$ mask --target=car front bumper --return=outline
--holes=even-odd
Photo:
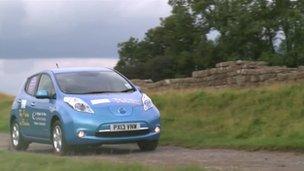
[[[108,137],[92,136],[88,135],[81,138],[77,137],[72,141],[68,142],[68,144],[73,145],[82,145],[89,144],[87,145],[94,144],[111,144],[130,143],[134,143],[142,141],[149,141],[158,140],[160,136],[160,133],[152,132],[149,133],[144,135],[133,136],[115,137]]]
[[[119,116],[111,115],[104,116],[107,111],[100,111],[94,115],[87,115],[82,113],[70,115],[68,116],[74,116],[67,119],[63,120],[64,133],[64,137],[67,144],[72,145],[98,144],[105,144],[130,143],[144,141],[149,141],[158,140],[160,137],[160,131],[155,130],[156,127],[161,128],[160,123],[160,116],[159,112],[156,108],[143,112],[140,107],[133,109],[134,115],[127,116],[123,117]],[[117,124],[120,123],[140,123],[140,128],[147,128],[146,132],[138,134],[133,134],[132,131],[127,131],[131,134],[126,134],[110,135],[98,134],[104,130],[109,130],[111,124]],[[80,131],[84,131],[84,136],[80,137],[78,135]],[[103,115],[97,114],[102,113]]]
[[[161,127],[159,118],[148,121],[123,121],[118,123],[140,123],[141,128],[147,128],[143,130],[126,131],[116,132],[103,132],[104,130],[108,130],[109,126],[114,123],[104,123],[100,125],[79,123],[75,124],[68,126],[74,129],[66,129],[64,136],[67,144],[72,145],[98,144],[106,144],[129,143],[133,143],[143,141],[149,141],[158,140],[160,137]],[[79,132],[83,132],[84,136],[79,136]],[[115,124],[118,122],[114,122]]]

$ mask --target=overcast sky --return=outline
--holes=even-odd
[[[58,0],[44,0],[36,1],[8,0],[6,1],[0,0],[0,91],[12,94],[16,94],[17,90],[23,80],[32,73],[45,69],[54,67],[56,62],[61,63],[61,67],[68,66],[108,66],[113,67],[116,63],[118,58],[117,49],[117,43],[128,40],[130,36],[142,38],[147,30],[160,24],[159,18],[169,16],[171,8],[167,4],[167,0],[102,0],[98,1],[88,0],[72,0],[68,1]]]
[[[167,0],[104,0],[96,1],[90,0],[52,1],[48,0],[34,1],[9,0],[7,1],[0,1],[0,58],[38,58],[61,57],[98,57],[117,58],[117,43],[125,41],[131,36],[142,37],[147,30],[155,26],[159,23],[159,18],[169,15],[171,7],[167,5]]]

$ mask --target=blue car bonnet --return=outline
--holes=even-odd
[[[97,114],[100,109],[108,108],[109,111],[113,114],[119,116],[127,116],[132,114],[133,112],[133,108],[135,107],[142,106],[142,100],[141,102],[142,94],[137,91],[130,93],[110,93],[83,95],[65,95],[67,96],[76,97],[81,99],[85,101]]]

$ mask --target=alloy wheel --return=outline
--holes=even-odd
[[[53,130],[53,145],[56,151],[57,152],[61,152],[62,150],[62,133],[61,129],[59,125],[56,125]]]
[[[18,146],[19,142],[19,138],[20,134],[19,131],[19,127],[17,123],[16,122],[13,126],[12,133],[11,132],[12,136],[12,141],[14,146]]]

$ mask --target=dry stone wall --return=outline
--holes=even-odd
[[[304,65],[297,68],[292,68],[273,66],[267,66],[267,63],[263,61],[242,61],[232,61],[224,62],[216,64],[216,68],[206,69],[208,70],[195,71],[192,73],[192,77],[185,78],[167,79],[156,82],[154,82],[151,80],[132,80],[133,83],[145,89],[179,88],[200,87],[234,87],[255,86],[268,83],[281,82],[293,81],[300,80],[304,79]]]

